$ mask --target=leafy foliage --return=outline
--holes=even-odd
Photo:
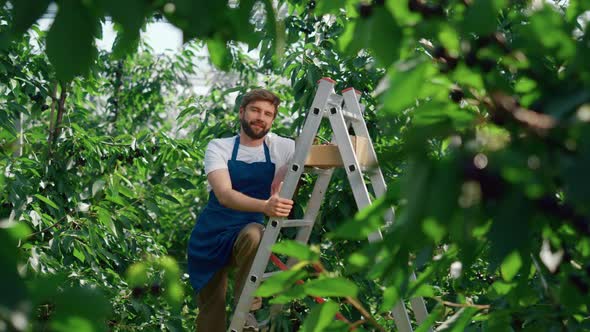
[[[336,78],[338,91],[350,86],[373,93],[362,95],[368,123],[389,189],[387,195],[357,214],[344,172],[337,172],[314,231],[311,249],[287,241],[275,247],[276,254],[298,258],[300,263],[265,282],[258,292],[273,303],[290,304],[273,322],[278,330],[343,331],[352,327],[392,330],[395,325],[389,312],[398,300],[423,295],[431,314],[418,330],[435,326],[440,330],[589,330],[590,248],[589,176],[590,160],[590,73],[586,61],[590,54],[590,35],[585,19],[590,8],[586,1],[572,0],[566,5],[493,0],[455,1],[259,1],[222,2],[190,1],[99,1],[59,0],[56,20],[46,34],[33,25],[52,1],[10,1],[0,10],[0,96],[1,194],[0,218],[9,219],[0,230],[0,277],[5,281],[0,302],[0,320],[9,330],[25,330],[30,326],[60,330],[190,330],[196,311],[184,271],[186,243],[198,211],[207,199],[206,181],[201,169],[204,149],[210,138],[229,135],[236,130],[235,94],[262,83],[284,98],[275,132],[296,137],[321,77]],[[163,17],[184,31],[185,40],[198,39],[172,57],[137,50],[141,28],[149,21]],[[208,48],[211,63],[230,72],[226,81],[220,79],[207,96],[193,96],[187,76],[194,72],[193,57],[203,44]],[[106,15],[115,20],[118,37],[112,54],[97,52],[93,42]],[[369,245],[361,238],[383,224],[383,212],[390,206],[396,207],[396,219],[380,243]],[[295,214],[302,214],[314,179],[306,174],[298,195]],[[97,302],[93,314],[72,303]],[[331,137],[328,128],[322,127],[318,137],[326,142]],[[252,60],[244,49],[258,49],[260,59]],[[321,305],[307,295],[330,297]],[[349,322],[332,320],[338,310]]]

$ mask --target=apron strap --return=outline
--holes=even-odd
[[[266,159],[266,163],[271,163],[270,154],[269,149],[265,141],[263,141],[265,157]]]
[[[240,137],[239,133],[236,137],[233,149],[231,161],[236,161],[237,156],[240,143]]]

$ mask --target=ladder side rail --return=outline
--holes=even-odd
[[[337,105],[330,105],[330,121],[347,176],[359,210],[363,209],[371,204],[369,193],[364,180],[362,172],[355,154],[344,117],[341,111],[341,107]],[[404,304],[402,301],[398,301],[392,312],[398,330],[404,332],[413,332],[411,322]],[[377,242],[383,239],[381,233],[378,231],[369,236],[369,242]]]
[[[374,192],[376,197],[381,197],[387,193],[387,186],[382,172],[379,166],[376,152],[371,138],[368,131],[365,121],[362,121],[354,121],[352,124],[355,134],[366,138],[368,143],[368,151],[370,160],[372,164],[368,167],[373,167],[369,175],[370,177]],[[349,112],[361,117],[363,116],[361,106],[358,100],[359,96],[354,89],[350,89],[343,92],[343,94],[345,105]],[[389,226],[394,220],[395,211],[392,206],[385,215],[384,217],[386,221],[386,226]]]
[[[297,183],[304,169],[304,164],[312,145],[320,125],[327,103],[334,91],[334,81],[323,77],[319,82],[319,86],[309,111],[301,134],[297,139],[295,152],[287,174],[286,180],[294,173],[296,180],[292,182],[284,181],[279,197],[290,198],[294,195]]]
[[[418,324],[422,324],[427,318],[428,317],[428,313],[424,299],[421,297],[414,297],[410,299],[410,303],[415,316],[416,320]],[[411,282],[416,280],[416,276],[414,272],[412,271],[410,278]],[[426,331],[430,332],[433,332],[433,328],[430,328]]]
[[[258,287],[264,274],[271,252],[271,247],[277,240],[280,230],[279,222],[276,220],[271,220],[265,230],[247,279],[244,284],[238,303],[234,312],[230,326],[229,331],[234,332],[241,332],[245,323],[246,316],[249,312],[253,299],[253,294]]]
[[[325,195],[327,189],[333,174],[333,169],[329,169],[321,174],[317,178],[304,216],[304,220],[313,220],[313,224],[309,226],[299,228],[296,236],[295,241],[306,244],[309,240],[312,231]],[[273,317],[281,313],[283,306],[282,304],[276,304],[270,307],[270,316]],[[290,268],[299,261],[291,256],[287,261],[286,265]]]
[[[334,90],[334,82],[328,79],[321,79],[314,99],[303,128],[302,134],[298,140],[293,159],[280,192],[279,196],[285,198],[292,198],[298,181],[304,169],[304,163],[322,119],[324,109],[328,101]],[[230,324],[228,331],[233,332],[241,332],[242,330],[253,299],[253,294],[259,286],[267,266],[270,257],[272,244],[276,243],[281,227],[281,223],[284,218],[270,218],[268,222],[255,257],[244,285]]]
[[[314,225],[316,220],[332,177],[335,168],[330,168],[328,169],[322,170],[315,183],[304,217],[307,220],[314,220]],[[303,243],[307,243],[309,240],[313,226],[312,227],[300,229],[296,237],[296,241]],[[288,264],[286,265],[290,267],[297,263],[297,259],[290,258]],[[335,137],[332,135],[331,142],[332,144],[336,144]],[[341,100],[333,97],[332,102],[341,102]],[[345,120],[347,126],[348,128],[349,121]]]
[[[352,122],[352,124],[356,135],[367,137],[370,160],[375,165],[371,165],[373,168],[370,177],[376,197],[380,197],[386,194],[387,190],[387,186],[379,164],[372,140],[369,134],[365,121]],[[358,100],[359,96],[354,89],[351,89],[343,92],[344,101],[348,111],[358,116],[362,116],[362,109]],[[412,309],[416,317],[416,321],[421,324],[426,320],[428,313],[425,303],[422,297],[415,297],[410,299]],[[393,206],[385,217],[386,222],[391,223],[393,222],[394,212]],[[410,278],[412,281],[416,279],[415,273],[411,272]],[[397,311],[401,309],[396,307],[392,310]],[[427,331],[432,332],[432,328]]]
[[[313,224],[308,227],[304,227],[300,228],[297,235],[295,240],[302,243],[307,243],[311,234],[312,230],[320,210],[323,201],[333,174],[334,169],[329,169],[324,173],[319,175],[315,182],[313,190],[307,207],[304,216],[304,220],[313,220],[314,224]],[[290,268],[293,265],[287,264]]]
[[[329,113],[330,112],[329,118],[334,135],[335,142],[336,142],[347,176],[351,181],[350,185],[359,209],[361,209],[371,204],[370,196],[366,192],[366,196],[361,191],[358,192],[354,189],[364,187],[366,191],[366,187],[364,183],[362,171],[355,154],[345,121],[340,111],[340,105],[330,105]]]

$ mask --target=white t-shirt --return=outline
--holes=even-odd
[[[225,138],[213,139],[208,143],[204,159],[205,175],[215,170],[228,168],[227,162],[231,159],[236,136]],[[294,140],[282,137],[272,133],[268,133],[265,137],[265,142],[269,149],[271,162],[275,163],[275,176],[279,168],[288,163],[294,154],[295,144]],[[262,162],[266,160],[264,152],[264,148],[263,144],[257,147],[251,147],[240,144],[236,159],[247,163]],[[207,189],[210,190],[210,184]]]

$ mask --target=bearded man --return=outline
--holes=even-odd
[[[188,249],[188,269],[191,283],[196,293],[199,310],[196,324],[198,332],[226,332],[226,294],[229,270],[234,268],[235,272],[234,303],[236,303],[243,287],[262,236],[264,215],[271,217],[285,217],[289,215],[293,204],[292,200],[280,198],[278,194],[288,163],[293,156],[295,144],[293,140],[270,133],[271,126],[276,118],[280,99],[270,91],[262,89],[255,89],[243,95],[239,109],[240,133],[234,137],[214,139],[208,144],[205,155],[204,167],[208,179],[209,199],[206,206],[199,216],[190,237]],[[255,317],[250,312],[243,331],[258,331]],[[261,304],[261,298],[256,298],[250,310],[257,310]]]

